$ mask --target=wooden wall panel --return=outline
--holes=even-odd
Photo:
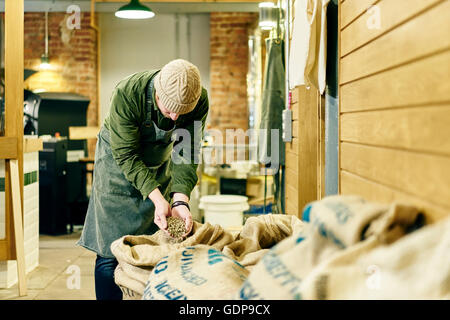
[[[339,97],[340,101],[339,154],[340,181],[339,188],[341,194],[358,194],[369,200],[381,202],[403,201],[418,206],[426,215],[430,223],[450,215],[450,128],[450,9],[450,2],[442,0],[381,0],[377,1],[361,0],[346,0],[339,5],[339,45]],[[377,4],[381,17],[380,29],[367,29],[368,6]]]
[[[285,178],[285,191],[286,189],[285,200],[286,205],[285,209],[287,214],[294,215],[298,215],[298,180],[299,158],[298,129],[298,111],[299,107],[298,96],[298,90],[291,90],[291,108],[293,116],[292,127],[293,138],[291,142],[286,144],[285,149],[286,149]]]
[[[340,176],[342,187],[341,194],[357,194],[370,201],[385,203],[391,203],[395,201],[407,203],[418,207],[418,209],[426,213],[429,222],[434,222],[439,220],[448,216],[448,210],[429,201],[420,198],[414,195],[411,195],[404,192],[361,177],[359,176],[343,170]]]
[[[298,190],[298,171],[295,170],[295,168],[289,167],[286,170],[286,176],[289,177],[290,182],[289,185],[293,187],[296,190]],[[298,161],[298,157],[297,159],[297,163]]]
[[[428,199],[437,204],[448,207],[450,212],[450,205],[448,196],[450,195],[450,157],[392,149],[354,144],[343,142],[341,146],[342,157],[341,162],[341,169],[354,173],[358,175],[405,192],[415,195],[424,199]]]
[[[380,0],[347,0],[340,4],[341,14],[341,24],[342,28],[346,27],[351,22],[354,20],[369,8]]]
[[[287,197],[286,198],[286,214],[292,215],[296,215],[297,216],[296,212],[298,212],[298,208],[297,208],[295,199],[291,199]]]
[[[450,59],[450,49],[446,51],[384,72],[347,84],[341,85],[340,89],[341,97],[340,112],[346,112],[410,106],[439,103],[450,101],[450,75],[448,66]],[[359,68],[359,65],[350,66],[352,68]],[[390,56],[385,55],[388,61]],[[345,66],[341,65],[341,69]],[[342,69],[342,73],[346,72]]]
[[[450,1],[444,1],[416,18],[409,21],[396,28],[384,36],[373,41],[351,54],[342,58],[342,74],[341,83],[343,84],[348,82],[401,64],[442,50],[450,48],[450,17],[438,14],[442,12],[450,11]],[[360,37],[370,37],[371,31],[366,27],[359,30],[350,30],[357,31]],[[345,29],[342,34],[342,45],[344,46],[346,38],[353,39],[355,35],[351,33],[344,37],[345,32],[349,29]],[[388,52],[388,59],[380,59]],[[385,1],[388,3],[397,3],[394,1]],[[410,38],[411,33],[416,36]],[[358,68],[353,68],[354,65],[358,65]],[[386,3],[383,0],[380,5]]]
[[[294,137],[291,142],[286,143],[285,150],[286,148],[286,153],[292,153],[298,155],[299,149],[298,151],[299,146],[298,143],[298,138]]]
[[[413,17],[419,12],[429,8],[437,3],[444,1],[442,0],[388,0],[386,1],[380,1],[377,5],[380,15],[379,25],[376,25],[377,12],[375,12],[365,10],[363,14],[353,23],[343,30],[341,38],[342,42],[342,56],[346,55],[350,52],[364,45],[368,42],[372,40],[393,28]]]
[[[341,141],[403,149],[439,154],[450,155],[450,104],[411,108],[405,108],[389,110],[349,113],[342,114],[340,119],[341,137]]]
[[[290,168],[296,171],[298,170],[298,155],[294,153],[290,152],[286,152],[286,167],[289,168]]]
[[[298,120],[298,107],[294,108],[292,110],[292,120]]]
[[[292,123],[292,134],[293,138],[298,138],[299,136],[299,121],[297,120],[293,120]]]
[[[286,213],[296,215],[300,217],[302,208],[309,202],[316,200],[322,196],[324,189],[324,184],[320,181],[324,176],[324,162],[320,160],[324,155],[324,148],[320,146],[324,141],[322,130],[324,129],[320,121],[323,121],[324,111],[319,108],[323,107],[318,90],[312,89],[308,89],[303,85],[292,90],[291,109],[296,116],[292,123],[293,129],[293,138],[292,142],[286,144]]]
[[[318,169],[319,133],[319,114],[318,109],[320,101],[320,97],[316,89],[307,89],[304,85],[299,88],[299,99],[300,103],[299,114],[299,167],[298,171],[299,179],[298,194],[299,192],[298,207],[299,209],[303,208],[306,204],[317,199],[318,189]]]
[[[291,90],[291,103],[293,111],[295,109],[299,110],[298,109],[299,96],[299,92],[298,88]]]

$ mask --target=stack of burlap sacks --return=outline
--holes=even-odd
[[[115,273],[115,281],[122,289],[125,299],[163,299],[167,300],[190,299],[402,299],[450,299],[450,219],[422,227],[419,211],[412,206],[396,203],[388,205],[367,202],[362,198],[354,196],[332,196],[305,206],[301,220],[294,216],[269,214],[248,219],[238,235],[234,236],[217,225],[194,223],[192,235],[180,243],[175,243],[160,231],[150,236],[125,236],[115,241],[111,248],[119,263]]]

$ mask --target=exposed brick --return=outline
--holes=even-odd
[[[89,13],[82,13],[80,21],[81,29],[72,31],[69,44],[63,43],[61,37],[61,23],[67,14],[63,12],[49,12],[49,57],[53,68],[51,71],[39,72],[30,77],[25,83],[25,87],[30,90],[43,88],[49,91],[72,92],[87,96],[90,100],[87,112],[87,125],[97,126],[98,103],[97,98],[97,83],[96,34],[90,26],[90,17]],[[27,12],[24,15],[24,66],[38,71],[41,56],[44,52],[45,22],[45,13]],[[89,141],[88,145],[89,153],[93,155],[95,148],[95,141]]]
[[[210,86],[210,128],[220,129],[223,133],[226,129],[241,129],[246,130],[248,126],[247,91],[248,45],[248,38],[249,30],[255,26],[259,15],[255,13],[232,13],[226,12],[220,13],[216,12],[210,14],[210,77],[211,81]]]

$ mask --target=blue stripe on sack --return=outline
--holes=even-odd
[[[303,212],[302,216],[302,220],[306,222],[310,222],[310,213],[312,205],[310,204],[311,205],[307,205]]]
[[[297,244],[304,240],[305,238],[302,236],[298,237],[296,240],[296,244]]]

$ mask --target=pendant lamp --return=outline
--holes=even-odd
[[[263,30],[269,30],[273,29],[276,25],[276,18],[277,8],[276,8],[274,3],[272,2],[263,2],[259,3],[259,27]]]
[[[42,53],[41,60],[40,69],[42,70],[46,70],[50,69],[49,55],[48,52],[48,11],[46,11],[45,14],[45,51],[43,55]]]
[[[115,16],[120,18],[131,19],[146,19],[151,18],[155,16],[155,13],[148,7],[143,5],[138,1],[140,0],[132,0],[127,4],[118,9],[115,13]]]

